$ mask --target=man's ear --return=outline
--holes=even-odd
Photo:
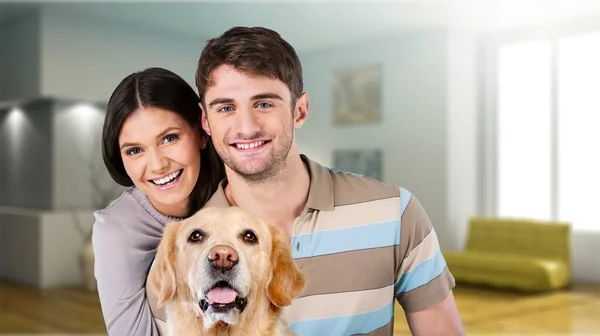
[[[300,128],[305,122],[308,115],[309,109],[309,102],[308,93],[304,92],[298,98],[295,105],[295,110],[293,111],[294,115],[294,124],[295,128]]]
[[[292,251],[288,240],[283,231],[276,227],[270,226],[272,238],[272,249],[270,261],[271,269],[270,279],[267,284],[267,295],[272,304],[280,308],[290,305],[292,300],[298,296],[304,288],[305,282],[305,277],[293,260]]]
[[[160,308],[168,301],[175,297],[177,289],[177,275],[175,269],[175,265],[177,256],[176,243],[176,239],[180,223],[178,222],[168,222],[164,231],[163,237],[159,245],[156,255],[154,264],[150,271],[148,278],[148,282],[152,291],[158,296],[157,306]]]
[[[202,112],[201,115],[201,123],[202,127],[209,136],[211,136],[210,126],[209,125],[207,115],[202,103],[199,103],[199,106]]]

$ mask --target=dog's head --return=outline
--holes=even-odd
[[[289,240],[283,232],[247,212],[235,207],[227,208],[205,208],[186,220],[167,224],[162,240],[158,248],[155,264],[149,276],[149,283],[152,289],[158,296],[158,307],[172,300],[178,300],[185,305],[190,305],[195,312],[203,317],[205,327],[210,328],[220,321],[230,325],[236,324],[240,316],[247,308],[262,304],[267,304],[276,309],[290,305],[292,300],[299,295],[304,286],[304,277],[293,261]]]

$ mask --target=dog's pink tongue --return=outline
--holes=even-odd
[[[211,289],[207,294],[207,299],[213,303],[220,303],[224,304],[234,302],[237,296],[237,292],[231,288],[225,287],[219,287]]]

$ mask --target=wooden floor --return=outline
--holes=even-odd
[[[600,335],[600,286],[581,286],[575,286],[573,290],[539,295],[528,295],[484,289],[460,287],[455,290],[456,301],[468,335],[550,334],[557,335]],[[14,333],[63,334],[106,334],[96,295],[77,288],[69,288],[40,291],[0,282],[0,335]],[[410,335],[402,310],[397,305],[394,335]]]

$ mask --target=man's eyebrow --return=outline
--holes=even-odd
[[[277,94],[276,93],[272,93],[266,92],[268,93],[262,93],[254,95],[249,99],[251,100],[270,99],[274,99],[283,100],[283,98]],[[209,108],[212,108],[213,105],[218,104],[230,104],[234,102],[234,99],[230,98],[223,97],[219,98],[216,98],[211,101],[208,105]]]
[[[251,100],[270,99],[275,99],[282,100],[284,99],[280,96],[274,93],[260,93],[262,94],[258,94],[251,97]]]
[[[208,106],[210,109],[213,105],[218,104],[232,103],[235,101],[231,98],[215,98],[215,99],[211,101],[208,105]]]

